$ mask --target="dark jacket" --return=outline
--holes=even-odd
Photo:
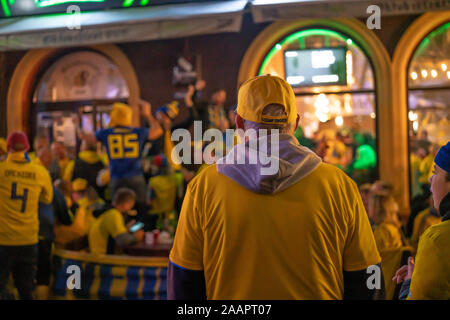
[[[104,188],[97,186],[97,177],[100,171],[106,167],[104,165],[99,156],[93,158],[86,161],[85,157],[80,156],[84,153],[80,152],[79,156],[75,161],[73,173],[72,180],[79,178],[83,179],[87,181],[89,186],[95,188],[100,197],[104,198]]]
[[[192,107],[187,109],[189,109],[189,113],[187,117],[182,121],[178,123],[172,125],[171,129],[169,130],[172,132],[177,129],[189,129],[189,127],[193,124],[194,120],[198,120],[195,116],[195,112]],[[147,155],[145,156],[153,156],[158,155],[164,152],[164,134],[162,134],[158,139],[149,141],[151,145],[150,149]]]

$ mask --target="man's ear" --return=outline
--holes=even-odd
[[[237,113],[235,117],[236,129],[240,129],[244,130],[244,121],[242,117],[239,115]]]

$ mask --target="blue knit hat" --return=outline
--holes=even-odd
[[[441,147],[437,154],[435,158],[435,164],[448,173],[450,173],[450,142],[448,142],[445,146]]]

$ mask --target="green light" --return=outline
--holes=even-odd
[[[450,27],[450,22],[449,22],[442,25],[428,34],[421,42],[418,46],[416,51],[413,56],[418,56],[422,54],[429,44],[431,39],[441,34],[442,33],[447,31]]]
[[[351,45],[353,43],[352,39],[348,38],[350,39],[346,39],[348,40],[346,41],[348,45]]]
[[[73,3],[80,3],[99,2],[104,2],[107,0],[45,0],[43,1],[39,0],[35,0],[35,3],[36,7],[46,7],[55,6],[72,2]]]
[[[1,5],[4,12],[7,17],[11,16],[11,12],[9,8],[9,6],[10,5],[13,5],[15,2],[15,0],[1,0]],[[9,5],[7,4],[9,3]]]
[[[303,41],[303,38],[310,36],[315,36],[319,35],[326,36],[333,36],[345,41],[349,40],[341,34],[335,31],[326,29],[307,29],[309,30],[304,30],[296,32],[288,36],[274,46],[269,52],[263,61],[259,70],[259,75],[262,75],[265,68],[269,62],[278,51],[282,49],[283,45],[298,40]],[[352,43],[353,45],[353,40]]]
[[[134,0],[125,0],[123,4],[123,7],[130,7],[134,2]]]
[[[136,0],[124,0],[124,2],[122,6],[125,7],[129,7],[133,5]],[[141,6],[146,6],[149,2],[149,0],[141,0],[140,3]]]

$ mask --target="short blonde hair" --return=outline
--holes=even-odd
[[[369,200],[369,210],[371,210],[372,215],[372,219],[375,225],[377,225],[381,223],[386,221],[388,217],[388,212],[386,211],[385,204],[388,202],[393,201],[391,202],[396,202],[394,198],[391,195],[381,192],[379,193],[372,194]]]

